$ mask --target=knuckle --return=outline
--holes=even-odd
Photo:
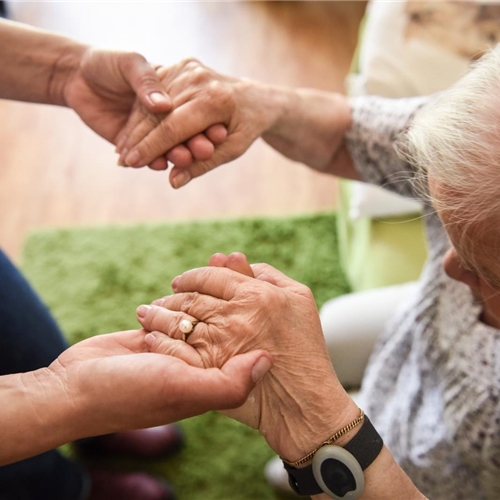
[[[217,105],[223,105],[227,103],[229,98],[229,91],[226,86],[221,82],[217,80],[213,79],[205,78],[211,81],[205,81],[206,84],[204,90],[200,93],[200,97],[210,102],[217,102]]]
[[[213,70],[212,70],[203,64],[198,60],[194,58],[184,59],[182,67],[183,76],[190,85],[199,92],[203,92],[210,91],[212,85],[218,88],[222,85],[218,80],[216,75]]]
[[[145,318],[145,324],[155,330],[158,325],[159,318],[158,317],[160,310],[160,308],[155,307],[151,307],[151,308],[148,312]]]
[[[172,68],[164,66],[157,66],[155,69],[155,71],[159,79],[162,80],[168,75],[172,72]]]
[[[266,290],[263,290],[259,283],[255,281],[251,281],[242,286],[237,289],[236,296],[242,303],[246,305],[250,305],[254,307],[260,307],[266,300],[265,293],[266,295]],[[238,304],[236,301],[234,305],[230,303],[229,306],[236,308]],[[234,311],[236,314],[237,310]]]
[[[193,57],[188,57],[184,59],[183,59],[181,63],[184,68],[187,69],[193,69],[199,66],[201,66],[201,62],[197,59]]]
[[[138,81],[138,83],[139,87],[144,88],[156,88],[158,85],[158,81],[156,77],[152,74],[150,73],[143,73],[139,76]]]
[[[205,267],[196,272],[194,281],[195,285],[195,288],[198,289],[202,288],[204,284],[210,277],[213,272],[219,270],[214,268]]]
[[[168,354],[168,346],[167,342],[163,339],[156,335],[152,343],[150,348],[151,352],[152,352],[160,354]]]
[[[231,88],[227,85],[219,81],[213,81],[210,85],[212,91],[215,95],[220,103],[225,107],[227,107],[233,103],[233,92]]]
[[[206,161],[196,161],[188,168],[192,178],[200,177],[215,168],[216,164],[213,159]]]
[[[298,288],[299,291],[301,295],[303,295],[306,299],[315,301],[314,296],[314,295],[312,291],[307,285],[301,284],[300,284]]]
[[[287,294],[281,290],[277,289],[275,290],[268,286],[268,294],[266,303],[268,304],[268,308],[273,311],[281,311],[281,314],[285,314],[285,312],[289,307],[290,305]]]
[[[121,61],[122,67],[126,70],[134,69],[135,65],[144,63],[146,60],[142,55],[136,52],[130,52],[123,54],[121,57]]]
[[[231,310],[235,306],[230,303],[222,301],[218,301],[214,307],[213,305],[210,312],[212,318],[218,318],[218,320],[223,322],[229,320],[229,317],[232,315]]]
[[[179,134],[176,128],[172,126],[170,122],[166,120],[162,120],[159,125],[162,134],[156,135],[158,143],[161,143],[164,138],[170,142],[176,145],[182,142],[179,136]]]
[[[218,80],[214,79],[209,83],[208,88],[213,95],[221,96],[225,95],[226,91],[227,90],[225,85],[221,82]]]
[[[131,63],[138,62],[147,62],[146,58],[141,54],[137,52],[131,52],[127,54],[128,56],[128,58],[127,58]]]
[[[281,290],[277,289],[267,286],[261,286],[262,290],[260,290],[259,295],[261,296],[261,300],[265,303],[279,303],[282,295]]]
[[[191,66],[191,76],[193,83],[198,84],[202,84],[210,82],[211,78],[212,78],[211,73],[207,68],[199,64]]]
[[[128,74],[132,74],[136,72],[138,68],[142,68],[142,66],[147,65],[147,61],[142,55],[135,52],[128,52],[121,56],[120,65],[124,73]]]
[[[161,122],[162,118],[158,115],[150,113],[145,113],[142,109],[141,112],[144,117],[144,125],[149,129],[157,127]]]
[[[188,312],[193,305],[197,302],[200,296],[198,292],[187,292],[189,293],[185,293],[181,306],[182,311],[184,312]]]

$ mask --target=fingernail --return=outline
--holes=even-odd
[[[164,299],[162,298],[163,299],[158,299],[152,302],[152,305],[158,306],[162,307],[164,303]]]
[[[148,333],[144,339],[147,345],[151,347],[153,344],[155,340],[155,336],[153,334],[149,333],[149,335]]]
[[[162,93],[158,92],[154,92],[149,95],[149,98],[153,104],[156,104],[167,103],[168,101],[164,95]]]
[[[171,284],[171,286],[174,292],[176,292],[178,288],[178,285],[180,276],[178,276],[174,278]]]
[[[125,163],[125,157],[128,152],[128,149],[126,148],[124,148],[120,154],[119,160],[119,164],[122,166],[127,166]]]
[[[133,150],[128,153],[128,154],[124,151],[123,155],[125,158],[125,163],[131,166],[134,166],[139,162],[140,158],[140,154],[137,150]]]
[[[128,137],[124,136],[117,141],[116,146],[116,152],[120,152],[120,151],[125,144],[127,140],[127,138]]]
[[[117,163],[119,166],[124,167],[128,167],[128,165],[124,162],[122,158],[120,157]]]
[[[254,366],[252,370],[252,378],[255,383],[259,383],[262,379],[270,369],[272,367],[272,363],[268,357],[264,356],[258,359]]]
[[[176,189],[180,188],[186,184],[191,180],[191,176],[187,170],[181,170],[172,180],[172,186]]]
[[[147,314],[148,312],[151,308],[151,306],[146,305],[142,305],[137,308],[136,313],[139,318],[144,318]]]

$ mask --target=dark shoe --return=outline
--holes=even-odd
[[[95,457],[115,455],[147,460],[154,459],[165,458],[181,450],[184,444],[184,435],[180,426],[173,424],[139,430],[125,431],[98,437],[82,440],[75,443],[75,448],[78,454],[85,457]]]
[[[175,496],[172,489],[168,484],[145,473],[137,472],[128,473],[124,472],[119,472],[103,469],[90,469],[89,474],[91,482],[90,493],[88,500],[175,500]]]

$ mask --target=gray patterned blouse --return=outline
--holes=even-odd
[[[417,292],[394,316],[375,348],[364,376],[361,394],[362,406],[383,437],[388,448],[419,489],[432,500],[465,500],[500,499],[500,331],[480,322],[481,307],[474,302],[468,287],[447,277],[442,266],[442,259],[450,244],[441,222],[428,204],[425,211],[429,256],[420,279]],[[417,196],[411,181],[415,174],[408,163],[400,159],[394,149],[394,142],[418,108],[427,102],[422,98],[392,100],[376,97],[360,97],[352,101],[353,125],[348,134],[347,143],[356,168],[364,180],[413,198]]]

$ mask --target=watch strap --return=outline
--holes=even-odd
[[[343,448],[350,453],[351,453],[360,465],[362,470],[365,470],[378,456],[383,446],[383,441],[367,416],[365,415],[363,423],[359,431]],[[289,475],[289,483],[293,490],[300,495],[315,495],[323,493],[314,476],[312,464],[300,469],[295,468],[285,463],[284,466]]]
[[[374,427],[369,419],[366,415],[362,426],[359,432],[343,447],[353,455],[360,465],[362,470],[364,470],[376,459],[383,447],[383,440]]]

